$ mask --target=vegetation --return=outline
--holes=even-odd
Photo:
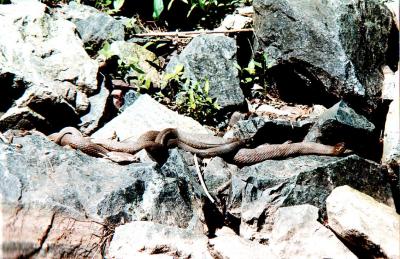
[[[166,97],[173,100],[179,113],[190,116],[200,122],[208,124],[212,124],[216,123],[216,116],[220,108],[216,100],[210,97],[209,92],[209,82],[206,78],[203,82],[195,82],[184,76],[184,69],[183,65],[177,65],[172,73],[164,75],[163,85],[162,90],[156,94],[156,97],[163,99]]]

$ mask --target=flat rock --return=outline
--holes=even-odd
[[[232,184],[227,212],[237,218],[241,219],[240,230],[241,235],[247,238],[263,233],[268,234],[271,229],[273,216],[278,208],[283,206],[296,205],[308,203],[317,207],[325,214],[325,201],[334,187],[346,184],[371,195],[378,200],[387,204],[394,206],[389,184],[385,180],[386,169],[382,166],[371,161],[361,158],[355,155],[344,157],[310,156],[303,156],[281,160],[268,160],[248,167],[244,167],[232,177]]]
[[[358,257],[372,256],[370,257],[400,258],[400,215],[392,208],[382,203],[367,195],[348,186],[341,186],[334,189],[327,199],[326,202],[329,226],[351,247],[358,252]]]
[[[280,208],[276,212],[273,229],[269,241],[269,246],[278,258],[357,258],[335,235],[334,233],[317,221],[319,216],[317,207],[307,204]]]
[[[109,256],[112,258],[169,258],[182,258],[205,259],[209,259],[213,258],[208,251],[207,247],[208,239],[204,234],[196,234],[190,231],[171,226],[167,226],[150,222],[136,221],[117,227],[110,245],[109,252]]]
[[[226,231],[224,227],[222,230],[217,231],[216,235],[217,236],[209,240],[210,250],[213,255],[217,255],[221,258],[239,259],[246,258],[256,259],[271,258],[279,258],[274,254],[273,254],[269,246],[263,245],[257,242],[253,242],[245,239],[237,235],[232,231]]]
[[[158,103],[148,95],[144,94],[139,97],[132,105],[128,107],[119,115],[109,122],[103,127],[91,136],[95,138],[111,138],[115,133],[121,140],[129,138],[134,140],[144,133],[149,130],[161,130],[167,128],[178,128],[183,131],[201,133],[207,134],[211,132],[205,128],[193,119],[186,117],[175,112]]]
[[[240,86],[240,81],[238,76],[238,72],[235,66],[236,60],[236,55],[237,47],[234,39],[225,36],[208,34],[195,37],[178,56],[172,58],[168,64],[166,69],[166,73],[172,73],[177,65],[183,65],[184,69],[184,77],[196,82],[204,84],[205,80],[209,80],[210,92],[210,96],[217,99],[217,103],[223,108],[239,106],[244,103],[244,96]]]

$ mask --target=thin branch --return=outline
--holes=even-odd
[[[186,31],[166,32],[152,32],[148,33],[136,34],[132,35],[132,37],[193,37],[202,34],[216,34],[225,33],[223,34],[230,33],[253,32],[255,30],[251,29],[233,29],[231,30],[221,30],[209,31],[211,30],[203,31]]]
[[[208,191],[206,185],[205,185],[203,177],[200,171],[199,164],[198,166],[197,157],[195,153],[194,155],[194,159],[196,171],[202,187],[207,196],[212,203],[215,203],[215,201]]]

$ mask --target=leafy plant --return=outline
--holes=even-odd
[[[189,17],[193,11],[197,8],[202,10],[203,11],[207,12],[211,10],[212,9],[222,9],[228,7],[234,6],[236,4],[240,2],[247,2],[250,0],[178,0],[184,3],[190,7],[188,13],[187,12],[187,17]],[[161,14],[164,10],[164,1],[162,0],[153,0],[153,18],[155,19],[159,19]],[[168,3],[167,10],[170,10],[173,5],[177,0],[169,0],[167,1]]]
[[[181,113],[191,117],[202,123],[211,124],[215,122],[215,118],[217,113],[220,108],[216,100],[210,97],[209,92],[210,85],[208,80],[204,80],[203,82],[196,82],[184,77],[184,69],[183,65],[177,65],[172,73],[166,74],[164,75],[163,86],[163,92],[158,93],[158,97],[167,97],[173,100],[177,110]]]
[[[132,56],[130,57],[125,57],[125,61],[118,59],[118,65],[116,73],[116,76],[120,78],[126,82],[136,87],[137,91],[144,90],[149,90],[151,86],[151,80],[141,68],[139,65],[139,61],[137,57]],[[102,48],[98,51],[98,55],[102,57],[102,59],[107,60],[111,59],[116,54],[111,50],[111,45],[107,42],[105,42]]]
[[[237,63],[236,66],[239,72],[240,80],[241,78],[241,83],[244,89],[250,89],[252,97],[259,97],[264,95],[268,90],[261,86],[264,85],[263,78],[265,78],[265,74],[268,69],[275,65],[276,61],[268,56],[265,52],[261,55],[256,55],[255,58],[251,59],[246,67],[242,68]]]

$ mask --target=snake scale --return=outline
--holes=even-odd
[[[275,144],[263,144],[255,148],[245,148],[250,140],[232,139],[228,140],[219,137],[206,135],[185,133],[175,128],[168,128],[161,131],[149,131],[140,136],[136,141],[126,141],[120,142],[115,140],[101,139],[91,139],[82,135],[76,128],[70,127],[66,127],[59,132],[49,135],[49,139],[62,146],[68,146],[79,150],[92,156],[108,158],[116,162],[133,162],[138,160],[134,155],[140,150],[144,149],[154,156],[165,155],[168,148],[174,147],[178,147],[186,151],[196,154],[200,157],[205,158],[217,156],[226,157],[234,163],[240,165],[245,165],[257,163],[269,159],[285,158],[290,156],[310,154],[339,156],[338,155],[350,153],[351,151],[346,149],[343,142],[333,146],[310,142],[306,142]]]

